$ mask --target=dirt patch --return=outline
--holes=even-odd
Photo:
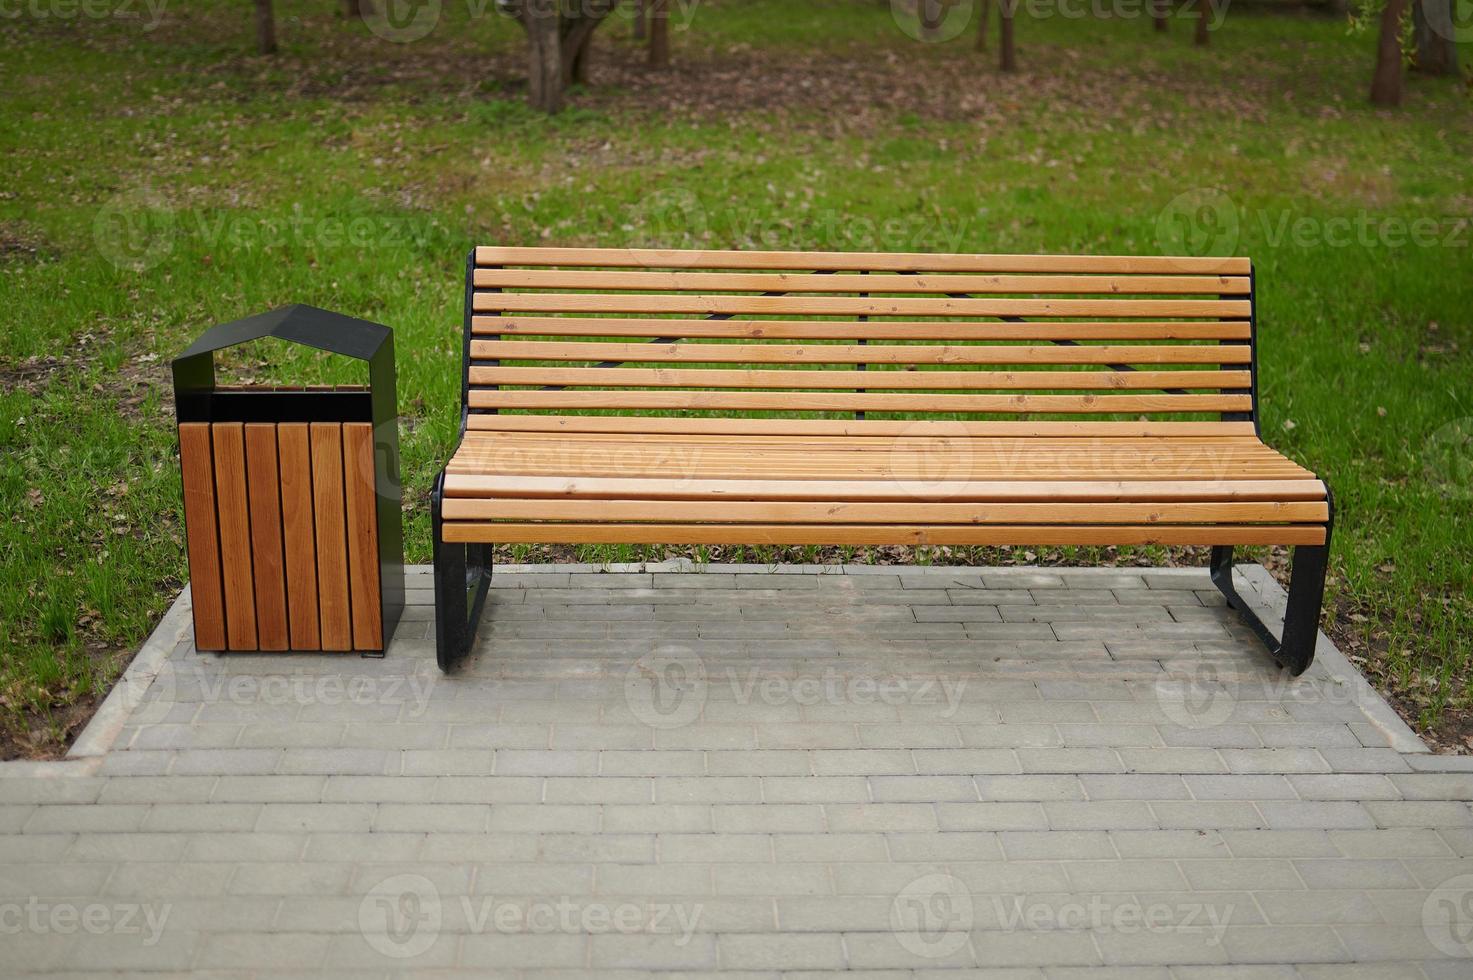
[[[1473,755],[1473,706],[1461,703],[1444,704],[1436,711],[1437,719],[1429,724],[1425,719],[1431,714],[1432,702],[1438,693],[1435,684],[1418,675],[1409,679],[1386,666],[1392,662],[1389,624],[1384,623],[1372,610],[1360,608],[1343,592],[1324,627],[1325,632],[1348,659],[1386,699],[1407,724],[1438,754]]]
[[[1182,111],[1231,113],[1240,117],[1261,118],[1270,88],[1267,79],[1246,73],[1233,86],[1180,88],[1170,75],[1140,68],[1085,65],[1075,51],[1047,48],[1031,51],[1029,65],[1020,73],[1001,75],[976,56],[952,52],[814,53],[736,48],[688,52],[668,70],[650,71],[638,49],[601,38],[589,83],[570,92],[569,107],[699,121],[745,113],[776,114],[788,123],[805,118],[822,129],[851,134],[893,129],[897,114],[936,120],[1004,121],[1040,109],[1081,113],[1081,128],[1098,126],[1103,119],[1150,119],[1152,125],[1165,126],[1176,116],[1158,96],[1167,87],[1180,93]],[[279,62],[270,77],[260,74],[259,58],[219,62],[204,72],[234,83],[278,87],[282,75],[290,79],[286,96],[360,102],[381,99],[386,88],[398,88],[416,96],[457,96],[469,99],[520,97],[525,90],[525,65],[521,52],[466,52],[453,49],[390,62],[365,60],[359,47],[329,48],[324,61]]]
[[[1246,120],[1263,119],[1267,104],[1283,90],[1282,63],[1245,53],[1226,68],[1232,76],[1229,84],[1183,84],[1183,72],[1116,64],[1065,45],[1032,44],[1015,74],[995,70],[995,52],[978,53],[965,46],[918,45],[900,36],[844,45],[757,47],[711,40],[694,31],[682,37],[670,69],[650,70],[644,49],[629,38],[625,22],[605,24],[595,36],[589,83],[569,93],[569,108],[712,122],[733,114],[776,114],[826,132],[859,133],[894,129],[897,116],[1000,123],[1038,112],[1077,114],[1082,132],[1118,121],[1134,126],[1170,127],[1178,117],[1209,112]],[[474,22],[467,31],[441,29],[412,44],[386,43],[328,13],[305,13],[293,19],[293,34],[312,38],[310,47],[287,46],[273,57],[256,56],[241,47],[213,51],[201,62],[178,56],[201,36],[240,37],[246,22],[233,10],[172,12],[146,39],[196,83],[200,97],[247,102],[266,94],[289,99],[323,99],[349,106],[392,98],[406,101],[521,99],[526,89],[526,55],[518,31],[486,29]],[[108,51],[136,50],[137,35],[95,26],[69,36],[70,42]],[[139,109],[144,113],[175,111],[168,99]]]
[[[0,361],[0,394],[9,394],[21,391],[33,395],[38,394],[63,372],[77,366],[74,359],[63,360],[54,356],[32,356],[18,361],[8,362]]]
[[[98,372],[91,388],[95,395],[114,400],[115,409],[124,417],[136,421],[152,420],[173,415],[172,382],[167,362],[147,350],[152,342],[151,338],[144,338],[129,344],[129,351],[116,368]],[[0,395],[21,392],[38,397],[51,386],[89,372],[102,357],[94,335],[76,340],[76,353],[64,359],[49,355],[34,355],[20,360],[0,361]],[[141,406],[153,391],[160,394],[159,411],[154,415],[145,415]]]
[[[24,759],[35,760],[61,759],[85,727],[110,689],[105,689],[96,689],[81,695],[71,691],[62,693],[53,704],[44,708],[28,707],[13,712],[5,703],[6,697],[0,695],[0,706],[7,709],[5,723],[0,726],[0,760]],[[136,651],[124,648],[89,645],[83,653],[94,664],[95,672],[107,676],[120,676]]]
[[[0,220],[0,264],[33,261],[55,256],[55,251],[42,235],[21,223]],[[9,192],[0,192],[0,199],[13,195]]]

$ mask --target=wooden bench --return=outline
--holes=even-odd
[[[1298,675],[1313,657],[1332,523],[1331,493],[1315,475],[1261,442],[1259,427],[1253,272],[1247,258],[885,254],[480,247],[469,257],[465,295],[461,442],[432,492],[438,659],[445,669],[469,652],[490,577],[491,542],[800,545],[1211,545],[1211,578],[1283,665]],[[1240,544],[1295,547],[1283,639],[1275,637],[1233,590],[1232,553]]]

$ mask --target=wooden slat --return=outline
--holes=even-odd
[[[444,541],[454,543],[618,543],[787,545],[1035,545],[1313,545],[1325,543],[1325,528],[1313,525],[1089,526],[1025,525],[1008,526],[918,525],[845,525],[589,524],[447,522],[442,525]]]
[[[348,574],[341,423],[310,423],[316,552],[321,630],[321,649],[328,651],[347,651],[352,649],[352,637]]]
[[[1045,439],[1075,436],[1123,437],[1150,436],[1192,436],[1255,437],[1253,422],[1172,422],[1053,421],[860,420],[712,418],[676,417],[482,414],[472,413],[466,422],[470,432],[689,434],[758,434],[781,435],[803,434],[883,438],[899,436],[920,437],[993,437],[1024,436]]]
[[[1252,271],[1249,259],[1236,257],[1094,256],[1052,255],[885,253],[846,252],[753,251],[481,246],[476,249],[477,266],[525,265],[530,266],[595,266],[625,268],[749,269],[929,272],[1019,273],[1038,272],[1066,273],[1195,274],[1245,275]]]
[[[971,321],[854,321],[649,318],[627,317],[549,317],[476,315],[472,319],[472,332],[476,335],[786,339],[971,340],[1008,340],[1092,340],[1251,339],[1251,325],[1246,321],[1023,322]]]
[[[1289,462],[1276,464],[1229,458],[1205,460],[1163,458],[1156,466],[1147,460],[1125,465],[1078,463],[1066,467],[1042,461],[1030,463],[1000,457],[975,459],[935,456],[921,449],[892,463],[882,458],[863,460],[832,458],[812,463],[790,458],[773,460],[706,459],[706,454],[695,452],[628,459],[604,453],[602,465],[597,457],[571,461],[563,454],[509,453],[491,461],[457,460],[448,469],[449,475],[593,478],[624,478],[716,480],[841,481],[898,482],[920,487],[941,479],[953,481],[973,479],[1074,481],[1172,479],[1188,482],[1220,480],[1289,480],[1310,478],[1311,473]]]
[[[250,651],[258,649],[252,565],[252,552],[243,423],[237,422],[212,423],[212,435],[228,646],[230,650]]]
[[[781,363],[820,364],[837,363],[1053,365],[1120,364],[1250,364],[1251,348],[1240,344],[1159,345],[1003,346],[961,345],[919,346],[914,345],[762,344],[734,344],[716,343],[680,344],[472,340],[472,360],[516,360],[657,363]]]
[[[899,444],[914,441],[911,433],[903,431],[890,435],[881,434],[786,431],[741,434],[720,432],[678,431],[655,433],[636,433],[616,431],[560,431],[553,439],[539,431],[506,430],[493,433],[471,429],[464,436],[461,451],[517,446],[553,448],[584,446],[657,448],[691,446],[707,446],[744,452],[749,447],[823,448],[857,452],[888,451]],[[1056,454],[1083,447],[1099,453],[1148,452],[1162,449],[1188,452],[1205,448],[1251,451],[1281,458],[1280,454],[1250,434],[1187,433],[1146,435],[1098,435],[1087,430],[1041,437],[1024,429],[972,435],[959,428],[937,429],[935,434],[921,437],[927,445],[961,446],[970,451],[1000,451],[1010,454],[1021,453]],[[570,418],[561,416],[507,416],[511,418]]]
[[[1265,456],[1203,449],[1187,453],[1160,452],[1112,455],[1096,450],[1074,451],[1063,457],[1020,453],[951,451],[945,446],[912,443],[888,452],[843,453],[820,448],[721,450],[698,446],[661,447],[641,451],[626,447],[510,447],[460,451],[446,469],[450,474],[597,477],[765,478],[789,480],[842,479],[925,481],[944,477],[953,480],[982,476],[993,479],[1112,480],[1147,479],[1211,480],[1216,479],[1305,478],[1311,474],[1290,460]]]
[[[467,399],[471,408],[561,409],[730,410],[932,412],[1019,412],[1058,413],[1247,412],[1253,405],[1248,395],[980,395],[777,392],[638,391],[539,391],[471,390]]]
[[[180,423],[179,435],[186,541],[190,575],[190,587],[196,648],[207,651],[222,651],[227,648],[216,510],[210,428],[209,423]]]
[[[1022,504],[798,502],[747,502],[729,501],[484,499],[448,498],[442,504],[445,520],[483,520],[590,522],[648,522],[924,524],[1165,524],[1326,522],[1329,507],[1325,502],[1143,503],[1131,504],[1109,503],[1064,504],[1055,502]]]
[[[1251,314],[1250,300],[1166,299],[1064,299],[871,297],[625,294],[475,292],[472,302],[473,312],[516,311],[547,312],[750,314],[838,316],[973,316],[1100,317],[1121,318],[1144,317],[1245,317]]]
[[[278,428],[283,534],[291,649],[296,650],[318,650],[321,646],[313,505],[312,464],[307,423],[281,423]]]
[[[714,499],[732,500],[857,501],[1035,502],[1276,501],[1320,501],[1326,499],[1324,483],[1314,479],[1250,480],[999,480],[987,481],[965,480],[904,481],[894,480],[736,480],[448,474],[445,481],[446,497],[494,497],[691,500]]]
[[[1245,389],[1251,386],[1251,374],[1246,371],[1031,371],[1027,372],[943,371],[875,371],[664,369],[535,367],[471,367],[471,385],[633,387],[674,387],[764,389],[907,389],[1036,390],[1059,389],[1098,390],[1187,388],[1198,389]]]
[[[290,648],[282,538],[282,522],[276,425],[267,423],[250,423],[245,426],[245,441],[258,641],[259,650],[284,651]]]
[[[364,422],[343,424],[343,453],[353,648],[360,651],[383,650],[377,526],[377,497],[375,479],[372,424]]]
[[[683,476],[723,469],[817,473],[838,470],[896,475],[904,468],[967,466],[1000,472],[1022,471],[1048,475],[1076,472],[1120,474],[1141,471],[1169,471],[1174,478],[1213,478],[1258,469],[1308,473],[1295,462],[1251,439],[1174,439],[895,437],[707,436],[563,434],[551,439],[540,433],[505,433],[493,437],[471,432],[448,463],[450,472],[507,472],[514,468],[543,468],[555,474],[590,475],[605,469],[654,472],[677,467]]]
[[[912,294],[1091,294],[1248,295],[1252,285],[1246,276],[1014,275],[937,274],[927,275],[815,275],[811,273],[714,273],[707,272],[585,271],[560,269],[477,269],[472,276],[475,288],[692,291],[733,292]]]

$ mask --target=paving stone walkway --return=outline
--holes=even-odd
[[[844,970],[863,977],[1438,978],[1473,978],[1473,776],[1465,760],[1432,757],[1322,638],[1318,663],[1298,682],[1283,677],[1200,572],[1131,570],[713,568],[700,573],[550,567],[498,569],[477,656],[456,677],[434,667],[428,570],[410,570],[410,606],[387,657],[200,655],[180,632],[188,611],[178,606],[66,762],[0,764],[0,974],[172,973],[223,977],[440,975],[616,978],[660,971],[758,978],[817,977]],[[1252,600],[1271,609],[1283,596],[1261,569],[1245,569]]]

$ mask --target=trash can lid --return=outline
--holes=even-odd
[[[174,360],[175,364],[222,349],[266,337],[273,337],[294,343],[363,360],[371,360],[393,333],[390,327],[303,304],[294,304],[268,312],[214,326],[203,334]]]

